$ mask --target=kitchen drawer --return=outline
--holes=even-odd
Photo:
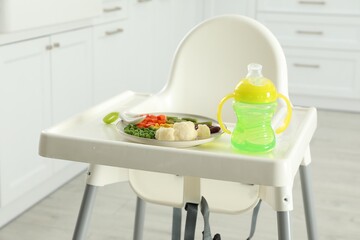
[[[94,18],[94,23],[97,24],[105,23],[117,20],[123,19],[128,17],[128,0],[116,0],[114,1],[104,1],[103,4],[102,11],[103,11],[101,16],[95,19]]]
[[[268,27],[276,36],[283,46],[298,47],[308,47],[328,49],[360,50],[360,17],[344,17],[300,15],[259,13],[258,16],[258,20]]]
[[[126,21],[116,21],[109,23],[100,25],[93,28],[93,33],[94,39],[98,39],[114,37],[114,36],[123,35],[126,30]]]
[[[328,14],[349,15],[360,15],[360,0],[258,0],[258,11],[275,12],[281,12],[304,13]]]
[[[284,48],[287,61],[289,77],[289,91],[296,94],[305,95],[325,97],[337,97],[351,99],[360,99],[360,51],[354,52],[310,50],[306,49],[302,49]]]

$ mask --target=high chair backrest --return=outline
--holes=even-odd
[[[162,108],[178,112],[184,112],[203,115],[215,118],[217,106],[220,100],[227,94],[233,91],[238,82],[247,74],[247,65],[250,63],[258,63],[263,65],[263,72],[264,76],[272,80],[277,88],[278,91],[287,96],[288,95],[287,76],[287,67],[283,51],[277,40],[270,31],[258,22],[247,17],[235,15],[227,15],[214,18],[204,22],[193,29],[182,41],[178,48],[174,59],[169,81],[160,94],[160,97],[166,99]],[[230,107],[224,110],[223,117],[225,121],[234,120],[234,115]]]

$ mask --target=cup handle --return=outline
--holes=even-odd
[[[220,125],[220,128],[226,133],[231,134],[231,131],[227,129],[223,123],[222,118],[222,114],[221,116],[223,104],[229,99],[234,97],[234,93],[232,93],[227,95],[226,95],[220,102],[218,106],[217,114],[217,118]]]
[[[283,95],[279,93],[278,92],[278,97],[283,99],[286,102],[287,106],[287,114],[284,120],[284,123],[280,127],[275,130],[276,134],[278,134],[284,131],[288,126],[290,122],[292,115],[292,107],[290,102],[288,98]]]

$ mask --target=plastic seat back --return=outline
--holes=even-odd
[[[279,92],[288,96],[287,75],[287,67],[283,51],[277,40],[270,31],[258,22],[246,17],[235,15],[227,15],[214,18],[204,22],[194,28],[181,42],[176,52],[168,83],[156,97],[156,102],[150,106],[146,105],[147,110],[152,109],[156,111],[167,111],[192,113],[215,118],[218,103],[226,94],[232,92],[237,84],[247,73],[247,65],[254,62],[263,65],[263,74],[274,82]],[[224,121],[235,121],[231,107],[225,107],[223,115]],[[158,102],[159,97],[162,101]]]

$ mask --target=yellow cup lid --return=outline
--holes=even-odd
[[[278,96],[276,88],[272,82],[272,81],[266,78],[262,74],[262,65],[256,63],[252,63],[248,65],[248,73],[245,78],[240,81],[236,87],[234,93],[234,97],[236,101],[248,103],[268,103],[276,101]]]
[[[268,103],[276,101],[278,96],[277,95],[277,91],[275,86],[274,85],[271,80],[264,78],[260,78],[262,79],[257,79],[257,83],[256,84],[250,79],[244,79],[239,82],[235,89],[234,93],[234,97],[236,101],[238,101],[248,103]]]

